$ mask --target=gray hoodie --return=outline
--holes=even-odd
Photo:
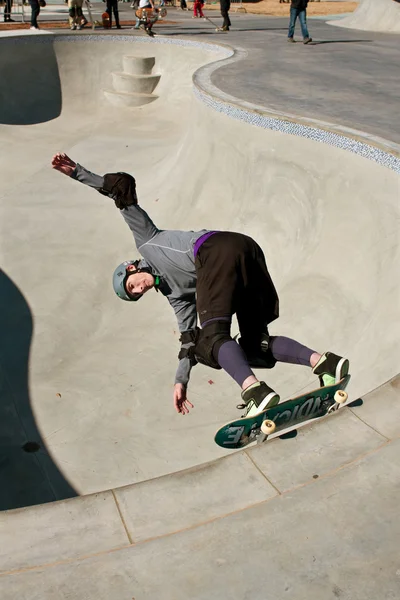
[[[207,230],[194,231],[162,230],[158,229],[144,210],[138,205],[133,205],[121,210],[120,212],[133,234],[137,248],[143,258],[139,265],[149,267],[152,273],[160,277],[159,291],[167,298],[175,313],[177,319],[180,332],[193,330],[197,323],[196,298],[196,274],[194,260],[194,244]],[[104,178],[88,171],[78,163],[72,178],[99,191],[103,188]],[[189,380],[191,368],[189,358],[182,358],[179,363],[174,383],[181,383],[186,386]]]

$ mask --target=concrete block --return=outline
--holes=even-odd
[[[277,439],[255,447],[248,451],[251,457],[260,469],[273,484],[282,492],[307,482],[354,460],[361,455],[380,446],[386,442],[385,438],[363,423],[349,411],[345,408],[340,410],[335,414],[313,422],[298,430],[298,434],[295,438],[283,439]]]
[[[106,492],[29,508],[0,512],[0,529],[1,533],[0,556],[0,573],[60,561],[107,550],[126,545],[129,541],[119,515],[112,493]]]
[[[363,397],[363,404],[355,407],[351,409],[359,418],[386,437],[392,439],[400,436],[400,375],[389,382]]]
[[[209,464],[124,488],[115,491],[122,515],[134,542],[184,529],[238,510],[273,497],[277,492],[266,480],[244,453],[237,453],[233,455]]]

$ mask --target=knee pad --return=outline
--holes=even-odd
[[[272,354],[271,345],[274,337],[270,337],[267,328],[261,336],[260,344],[254,347],[254,345],[247,345],[241,338],[237,340],[245,353],[251,368],[262,368],[273,369],[277,361]]]
[[[230,322],[224,321],[218,321],[207,325],[204,329],[200,330],[198,338],[194,349],[194,353],[198,362],[215,369],[221,369],[221,368],[217,361],[218,352],[222,344],[228,341],[231,341],[230,330],[231,325]]]

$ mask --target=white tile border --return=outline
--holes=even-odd
[[[193,74],[194,93],[196,97],[210,108],[226,115],[254,126],[306,138],[352,152],[362,157],[375,162],[400,174],[400,146],[368,133],[333,124],[298,116],[282,113],[238,99],[225,93],[212,84],[211,75],[223,65],[242,60],[248,54],[244,48],[234,48],[218,43],[209,43],[193,40],[172,39],[167,37],[146,38],[129,35],[98,35],[92,34],[75,36],[67,34],[29,37],[29,43],[48,43],[56,41],[73,42],[77,41],[91,43],[127,42],[145,44],[171,44],[185,47],[198,48],[218,54],[225,54],[224,58],[200,68]],[[0,38],[0,44],[28,43],[27,37],[16,34],[14,37]]]

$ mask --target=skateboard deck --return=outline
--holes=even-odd
[[[266,441],[269,435],[284,430],[293,430],[301,423],[312,419],[321,417],[340,408],[347,400],[347,393],[344,391],[350,380],[351,375],[346,375],[343,379],[332,385],[322,387],[281,403],[254,416],[240,418],[225,425],[217,431],[214,440],[220,446],[227,449],[237,449],[242,448],[255,441],[259,443]]]
[[[109,14],[106,12],[105,11],[102,15],[102,24],[104,28],[105,29],[109,29],[111,28],[111,24]]]

